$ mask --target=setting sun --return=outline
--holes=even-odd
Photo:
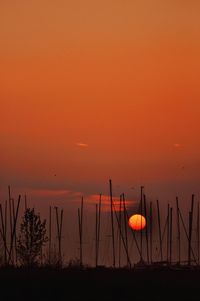
[[[129,222],[128,222],[130,227],[134,230],[139,231],[145,228],[146,224],[146,220],[144,216],[137,214],[133,215],[132,215],[129,220]]]

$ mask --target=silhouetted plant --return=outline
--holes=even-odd
[[[43,266],[54,268],[62,268],[63,266],[63,261],[61,260],[59,255],[56,250],[52,251],[51,250],[51,255],[50,257],[48,253],[44,254]]]
[[[33,266],[38,264],[39,262],[39,258],[41,254],[42,248],[48,240],[48,238],[46,235],[46,220],[41,221],[40,216],[40,215],[35,213],[34,209],[27,208],[25,211],[22,222],[20,228],[20,233],[17,242],[17,248],[18,258],[20,261],[22,265],[29,266]]]
[[[80,259],[76,258],[75,259],[71,259],[68,264],[68,268],[74,268],[77,269],[75,268],[80,269]]]

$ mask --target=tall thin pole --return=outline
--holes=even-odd
[[[168,242],[168,238],[169,232],[168,234],[169,230],[168,228],[169,226],[169,215],[167,214],[166,220],[162,234],[162,244],[165,236],[166,230],[167,232],[167,244]],[[167,261],[168,259],[168,252],[167,254]]]
[[[182,223],[185,234],[187,238],[188,244],[189,242],[189,237],[184,221],[180,210],[179,208],[180,219]],[[195,256],[194,252],[191,246],[191,253],[193,256],[195,263],[198,264],[196,259]]]
[[[112,182],[113,181],[109,180],[110,188],[110,203],[111,219],[111,223],[112,237],[112,241],[113,257],[113,267],[115,267],[115,261],[116,263],[115,258],[115,240],[114,225],[113,210],[113,202],[112,187]]]
[[[142,224],[143,208],[143,194],[144,186],[141,186],[141,193],[140,204],[140,208],[141,222],[141,226]],[[143,233],[141,229],[140,234],[140,246],[141,252],[140,250],[141,254],[141,261],[143,261]]]
[[[80,266],[82,266],[82,244],[81,229],[81,219],[80,208],[78,208],[78,218],[79,232],[79,251],[80,255],[79,256]]]
[[[82,196],[81,207],[81,258],[83,258],[82,253],[83,255],[83,249],[82,251],[83,245],[83,206],[84,206],[83,202],[83,198]],[[83,260],[81,259],[82,264],[83,264]]]
[[[80,252],[80,266],[84,265],[83,264],[83,255],[82,251],[83,237],[83,196],[82,198],[81,205],[81,209],[78,208],[78,213],[79,229],[79,236]]]
[[[161,227],[160,212],[159,202],[157,199],[157,208],[158,222],[159,231],[159,235],[160,249],[161,261],[163,261],[163,256],[162,241]]]
[[[95,207],[96,211],[96,216],[95,231],[95,252],[96,250],[95,262],[96,268],[98,265],[98,205],[97,203]]]
[[[27,197],[25,193],[24,200],[25,212],[27,209]]]
[[[10,229],[12,229],[12,222],[13,220],[12,211],[11,196],[11,189],[9,185],[8,187],[8,191],[9,197],[8,202],[9,200],[9,211],[10,225]]]
[[[11,199],[11,190],[10,186],[8,186],[8,190],[9,200]]]
[[[16,230],[18,217],[19,210],[21,198],[21,195],[19,195],[18,200],[16,211],[14,216],[13,225],[11,240],[10,248],[9,252],[9,256],[8,263],[10,262],[13,248],[14,240],[16,234]]]
[[[17,239],[16,230],[14,233],[14,240],[15,254],[15,261],[17,265],[18,256],[17,251]],[[13,216],[13,220],[15,216],[15,206],[14,199],[12,199],[12,204]]]
[[[126,210],[126,205],[125,196],[123,192],[122,197],[123,206],[124,220],[124,224],[125,238],[125,242],[127,253],[127,267],[129,264],[129,260],[128,249],[129,251],[128,244],[128,237],[127,224],[127,219],[128,221],[127,217]]]
[[[119,269],[121,266],[121,236],[120,234],[122,226],[122,217],[121,219],[122,215],[122,195],[120,195],[120,199],[119,210],[119,229],[120,227],[119,236]]]
[[[12,212],[13,214],[12,209],[12,205],[11,201],[12,203],[11,196],[11,189],[9,185],[8,188],[8,192],[9,200],[8,198],[9,212],[10,228],[10,243],[12,238],[13,221],[13,217]],[[13,250],[12,248],[11,253],[12,260],[14,260],[14,257]]]
[[[96,215],[95,232],[95,254],[96,252],[95,257],[95,263],[96,267],[98,266],[99,252],[100,238],[100,234],[101,218],[101,204],[102,200],[101,199],[102,195],[100,194],[99,200],[99,204],[96,204],[95,209],[96,207]]]
[[[119,225],[119,221],[115,208],[115,207],[113,204],[114,211],[116,218],[116,222],[117,220],[118,227],[121,237],[124,247],[127,257],[127,267],[129,266],[131,269],[131,262],[129,256],[128,249],[126,247],[126,243],[124,239],[121,227]],[[126,213],[127,215],[127,212]]]
[[[191,251],[192,235],[192,231],[193,221],[193,217],[194,201],[194,195],[192,195],[191,206],[191,211],[189,213],[189,234],[188,249],[188,265],[191,265]]]
[[[178,251],[178,263],[180,266],[181,260],[181,239],[180,224],[180,220],[179,205],[178,197],[176,197],[176,205],[177,221],[177,235]]]
[[[63,209],[61,209],[60,217],[60,221],[59,234],[60,248],[60,263],[62,263],[62,251],[61,253],[62,249],[62,245],[61,247],[62,239],[62,235],[63,221]]]
[[[59,232],[59,222],[58,211],[58,207],[55,207],[56,214],[56,218],[57,232],[58,246],[58,250],[59,258],[60,260],[60,247]]]
[[[198,266],[200,262],[200,216],[199,207],[199,203],[198,201],[197,208],[197,256]]]
[[[172,264],[172,239],[173,231],[172,233],[173,229],[173,208],[170,208],[170,264]]]
[[[152,252],[152,248],[153,242],[152,244],[153,234],[153,227],[152,223],[153,219],[152,204],[152,202],[150,202],[150,206],[149,219],[150,217],[149,221],[150,237],[150,261],[152,265],[153,260]]]
[[[5,214],[4,225],[4,229],[5,241],[5,245],[7,249],[7,199],[5,202],[5,209],[4,216]],[[6,249],[4,254],[5,256],[5,264],[7,264],[7,252]]]
[[[144,195],[144,212],[146,220],[146,229],[145,227],[146,233],[146,244],[147,258],[147,262],[149,265],[149,245],[148,230],[148,225],[147,212],[146,197],[146,195]]]
[[[1,226],[2,230],[1,233],[4,244],[4,263],[6,266],[7,262],[7,245],[6,236],[5,227],[5,223],[3,215],[3,211],[2,206],[0,203],[0,208],[1,222]]]
[[[102,195],[100,194],[99,200],[99,204],[98,209],[99,207],[98,216],[98,247],[97,258],[97,262],[98,264],[99,255],[100,243],[100,239],[101,223],[101,211],[102,199]]]
[[[49,210],[49,264],[51,264],[51,250],[52,236],[52,209],[50,205]]]
[[[170,236],[169,238],[170,234],[170,207],[168,203],[167,210],[167,261],[169,264],[169,246],[170,244],[169,245]]]
[[[63,209],[62,209],[60,214],[60,218],[59,219],[58,211],[58,207],[55,207],[56,213],[57,230],[58,241],[58,245],[59,259],[59,261],[60,265],[62,261],[61,245],[62,232],[63,216]]]
[[[192,229],[192,213],[193,212],[189,211],[189,233],[188,248],[188,264],[190,267],[191,263],[191,241],[192,233],[191,235]]]

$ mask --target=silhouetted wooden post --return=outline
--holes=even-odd
[[[140,206],[141,222],[141,226],[142,224],[143,208],[143,194],[144,186],[141,186],[141,191]],[[144,231],[140,230],[140,242],[141,256],[140,260],[143,261],[143,232]]]
[[[178,197],[176,197],[176,206],[177,222],[177,234],[178,250],[178,263],[180,266],[181,260],[181,238],[180,225],[180,221],[179,206]]]
[[[188,235],[186,227],[181,213],[180,209],[179,207],[179,211],[180,219],[182,223],[185,234],[187,238],[188,243],[189,245],[189,235]],[[191,253],[193,256],[195,262],[197,265],[197,263],[194,252],[192,248],[192,246],[190,250],[191,252]],[[190,220],[190,217],[189,218]]]
[[[114,226],[113,211],[113,201],[112,186],[112,182],[113,181],[109,180],[110,188],[110,203],[111,219],[111,223],[112,237],[112,241],[113,257],[113,266],[114,268],[116,263],[115,256],[115,237]]]
[[[79,236],[80,252],[80,266],[84,265],[83,264],[83,255],[82,251],[83,239],[83,199],[82,197],[81,206],[81,211],[78,207],[78,213],[79,229]]]
[[[81,219],[80,208],[78,208],[78,219],[79,233],[79,254],[80,254],[79,256],[80,266],[82,266],[82,244],[81,229]]]
[[[50,205],[49,210],[49,264],[51,264],[51,249],[52,235],[52,209]]]
[[[9,185],[8,187],[8,192],[9,200],[11,200],[11,189]]]
[[[19,195],[18,200],[16,211],[14,215],[13,226],[12,230],[11,241],[9,253],[8,263],[10,263],[11,257],[12,259],[12,255],[13,245],[15,240],[14,239],[16,234],[16,230],[18,217],[19,210],[21,198],[21,195]]]
[[[11,243],[12,235],[13,223],[12,206],[11,201],[12,203],[11,196],[11,189],[9,185],[8,188],[8,194],[9,198],[8,201],[9,209],[9,213],[10,229],[10,241]],[[13,250],[12,248],[11,253],[12,261],[14,261],[14,257]]]
[[[200,216],[199,207],[199,203],[198,201],[197,208],[197,260],[199,266],[200,254]]]
[[[5,235],[4,233],[5,237],[5,246],[7,250],[7,200],[5,201],[5,205],[4,216],[5,216],[4,221],[4,227]],[[4,256],[5,254],[5,264],[7,264],[7,251],[6,249]]]
[[[59,222],[58,211],[58,207],[55,207],[56,214],[56,218],[57,232],[58,243],[58,247],[59,261],[60,259],[60,252],[61,254],[60,248],[60,244],[59,229]]]
[[[95,262],[96,268],[98,265],[98,205],[97,203],[95,207],[96,211],[96,216],[95,231],[95,252],[96,250]]]
[[[189,213],[189,233],[188,248],[188,265],[191,265],[191,235],[192,229],[191,231],[192,225],[191,227],[192,223],[192,214],[190,210]]]
[[[125,239],[125,243],[127,251],[128,252],[129,248],[128,247],[128,239],[127,224],[128,220],[127,218],[126,211],[126,207],[125,196],[123,192],[122,197],[123,207],[124,219],[124,223]],[[127,254],[127,267],[129,263],[129,258],[128,253]]]
[[[9,185],[8,188],[9,200],[8,198],[9,206],[9,213],[10,225],[10,229],[12,229],[12,220],[13,222],[12,212],[11,197],[11,190]],[[11,236],[11,232],[10,230],[10,234]]]
[[[17,247],[17,234],[15,230],[14,236],[14,240],[15,254],[15,259],[16,265],[18,260]],[[13,219],[15,216],[15,206],[14,199],[12,199],[12,205],[13,215]]]
[[[59,237],[60,243],[60,258],[62,264],[62,252],[61,254],[62,249],[61,245],[62,241],[62,235],[63,221],[63,209],[61,209],[60,218],[60,224],[59,233],[60,239]]]
[[[120,226],[119,221],[115,208],[115,207],[113,204],[114,212],[115,214],[118,227],[121,237],[124,247],[127,257],[127,267],[129,266],[131,269],[131,262],[129,256],[128,249],[127,249],[125,240],[123,236],[122,230]],[[125,210],[126,214],[127,214],[127,213]]]
[[[122,226],[122,222],[120,221],[122,221],[121,217],[122,217],[121,211],[122,213],[122,195],[120,195],[120,199],[119,210],[119,226],[121,230]],[[119,233],[119,269],[121,266],[121,239],[120,230]]]
[[[100,238],[100,234],[101,218],[101,199],[102,195],[100,194],[99,200],[99,204],[100,205],[96,204],[96,216],[95,233],[95,249],[96,253],[95,260],[96,267],[98,266],[99,252]]]
[[[98,208],[99,206],[98,217],[98,249],[97,258],[97,262],[98,264],[99,256],[100,243],[100,239],[101,223],[101,211],[102,199],[102,195],[100,194],[99,200],[99,204]]]
[[[83,198],[82,196],[81,207],[81,253],[82,253],[83,239]],[[82,263],[82,260],[81,261]]]
[[[27,197],[25,193],[24,200],[25,212],[27,209]]]
[[[9,211],[10,229],[10,247],[11,245],[10,253],[10,257],[9,262],[11,259],[13,264],[17,262],[17,243],[16,232],[15,230],[13,234],[13,227],[15,216],[15,209],[14,200],[11,196],[11,188],[12,187],[8,186],[8,194],[9,198],[8,203],[9,207]],[[11,236],[15,235],[14,236],[14,237]],[[14,245],[14,249],[13,247]]]
[[[167,261],[169,264],[169,247],[170,243],[169,245],[170,235],[170,207],[168,203],[167,210]]]
[[[157,208],[158,222],[159,236],[160,250],[161,257],[161,261],[163,261],[163,256],[162,243],[162,239],[161,228],[160,213],[159,202],[157,199]]]
[[[149,217],[149,221],[150,237],[150,261],[152,265],[153,260],[152,251],[152,247],[153,243],[152,245],[153,233],[153,223],[152,225],[153,217],[152,206],[152,202],[150,202],[150,208]]]
[[[189,213],[189,234],[188,249],[188,265],[191,265],[191,251],[192,235],[192,231],[193,221],[193,217],[194,201],[194,195],[192,195],[191,207],[191,211]]]
[[[2,229],[1,234],[4,244],[4,265],[8,264],[7,263],[7,244],[6,237],[5,224],[3,212],[2,206],[0,203],[0,209],[1,223],[1,227]],[[6,207],[6,202],[5,205]]]
[[[172,239],[173,231],[172,233],[173,229],[173,208],[170,208],[170,264],[172,264]]]
[[[146,221],[146,226],[145,231],[146,229],[145,233],[146,231],[146,244],[147,258],[147,262],[149,265],[149,246],[148,231],[148,225],[147,210],[146,199],[146,195],[144,195],[144,213]]]
[[[55,207],[56,213],[57,229],[58,241],[59,257],[59,262],[61,265],[62,261],[62,256],[61,247],[62,233],[63,217],[63,209],[62,209],[60,214],[60,218],[59,219],[58,212],[58,207]]]

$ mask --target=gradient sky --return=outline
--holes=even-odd
[[[0,179],[1,198],[6,192],[9,183],[16,192],[27,193],[34,198],[77,198],[82,194],[89,195],[107,192],[107,180],[113,178],[116,195],[123,191],[135,198],[139,195],[139,185],[144,185],[153,198],[160,195],[165,199],[181,193],[199,193],[200,181],[200,140],[198,136],[200,129],[200,38],[199,1],[161,0],[114,0],[84,0],[28,0],[9,1],[1,0],[0,5]]]

